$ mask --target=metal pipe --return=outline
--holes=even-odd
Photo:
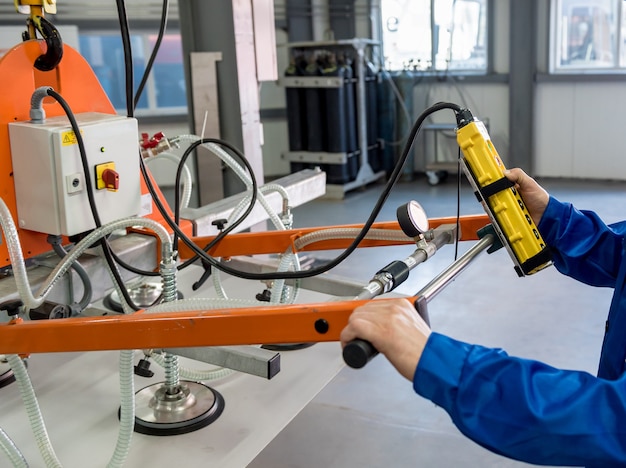
[[[453,242],[456,231],[456,225],[443,225],[425,234],[432,238],[427,244],[425,240],[418,241],[418,248],[408,257],[401,261],[405,264],[409,271],[427,260],[438,250],[444,245]],[[400,283],[395,283],[395,279],[391,277],[381,276],[378,273],[363,289],[355,298],[355,300],[367,299],[371,299],[387,292],[397,287]]]
[[[487,234],[462,256],[420,290],[416,295],[422,297],[428,302],[440,292],[450,282],[469,265],[469,263],[473,260],[484,250],[488,248],[494,243],[495,239],[494,234]]]

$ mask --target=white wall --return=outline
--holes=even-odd
[[[536,175],[554,177],[603,179],[626,180],[626,158],[624,154],[624,134],[625,130],[623,112],[626,101],[625,83],[542,83],[537,86],[536,96],[535,145],[534,149],[536,170]]]

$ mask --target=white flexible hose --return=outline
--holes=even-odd
[[[144,218],[124,218],[110,223],[94,230],[76,245],[60,263],[55,267],[39,290],[36,296],[33,296],[28,285],[28,278],[25,279],[26,287],[25,295],[22,295],[20,290],[20,296],[26,310],[32,309],[38,307],[44,300],[54,285],[58,280],[85,251],[91,247],[93,243],[116,230],[132,226],[143,226],[155,232],[159,237],[161,241],[162,258],[167,258],[171,256],[172,252],[172,243],[168,233],[163,226],[150,219]],[[26,272],[24,268],[24,277]]]
[[[202,145],[212,152],[222,160],[242,181],[246,186],[247,190],[252,190],[252,179],[244,167],[240,164],[227,152],[218,145],[213,143],[209,143]],[[258,200],[272,220],[277,229],[284,229],[284,226],[265,198],[264,193],[268,191],[278,191],[288,205],[288,193],[281,187],[276,184],[272,184],[267,188],[260,187],[257,196]],[[176,138],[179,140],[198,141],[200,137],[193,135],[181,135]]]
[[[126,218],[112,222],[94,230],[73,248],[54,269],[40,288],[36,295],[32,294],[29,283],[21,247],[15,226],[9,211],[4,202],[0,198],[0,222],[6,238],[18,292],[26,311],[40,306],[50,292],[52,288],[84,251],[91,247],[94,242],[118,229],[133,226],[142,226],[150,229],[158,235],[162,243],[162,255],[165,259],[170,256],[172,251],[172,244],[168,233],[163,226],[152,220],[145,218]]]
[[[294,287],[285,286],[285,279],[278,279],[273,282],[270,298],[271,304],[284,303],[292,304],[296,300],[299,290],[299,286],[298,282]],[[286,252],[281,256],[277,271],[282,272],[293,270],[300,271],[300,265],[298,255],[291,252]]]
[[[119,358],[120,400],[120,421],[115,449],[107,467],[112,468],[121,468],[124,464],[130,450],[131,441],[134,430],[135,416],[134,377],[134,365],[133,361],[134,355],[133,351],[127,350],[121,350]],[[108,262],[105,262],[107,270],[120,300],[122,311],[126,314],[132,314],[134,311],[126,301],[120,285],[116,281],[112,270]]]
[[[219,379],[233,374],[236,371],[226,368],[219,368],[207,370],[197,370],[179,366],[179,373],[182,378],[192,381],[207,381]],[[149,355],[156,363],[162,367],[165,367],[165,359],[161,353],[154,352]]]
[[[183,189],[181,197],[180,206],[183,208],[187,208],[191,197],[193,185],[191,173],[186,165],[183,166],[182,179]],[[163,152],[145,159],[143,160],[147,163],[150,163],[160,159],[164,159],[172,162],[178,166],[181,158],[172,153],[167,152]],[[177,186],[174,190],[178,190]]]
[[[28,468],[28,464],[25,459],[23,455],[5,431],[0,428],[0,446],[9,459],[11,463],[14,468]]]
[[[49,468],[61,468],[62,466],[56,455],[50,441],[47,431],[31,381],[22,358],[17,355],[7,355],[7,359],[10,366],[14,373],[23,403],[29,419],[32,430],[36,440],[37,445],[45,463],[45,466]]]
[[[263,195],[264,191],[263,186],[257,191],[257,199],[264,209],[277,230],[284,230],[286,229],[281,219],[273,209],[267,200]],[[243,211],[248,207],[251,201],[252,197],[250,194],[245,195],[231,212],[228,218],[229,222],[238,218]]]
[[[275,191],[279,193],[283,199],[283,204],[288,206],[289,202],[289,196],[286,190],[281,186],[277,184],[268,184],[259,188],[257,192],[257,199],[268,215],[273,224],[277,230],[285,230],[286,228],[281,219],[273,209],[265,197],[265,193]],[[250,176],[242,166],[229,154],[218,145],[213,143],[209,143],[203,145],[217,156],[243,181],[248,191],[252,191],[252,180]],[[273,303],[281,302],[285,301],[288,296],[288,291],[292,289],[284,287],[284,280],[278,280],[273,283],[271,296]],[[228,220],[229,223],[238,218],[249,204],[252,198],[250,194],[247,194],[230,213]],[[299,263],[296,255],[290,254],[281,258],[282,271],[287,271],[291,268],[299,270]],[[218,271],[214,271],[212,281],[218,297],[225,299],[228,297],[221,282],[221,276]],[[192,135],[181,135],[176,138],[179,140],[198,141],[200,137]],[[290,260],[288,263],[282,261],[285,257]],[[290,295],[295,299],[295,292]]]
[[[278,192],[283,199],[284,203],[289,204],[289,195],[286,189],[282,186],[278,184],[268,183],[259,188],[263,191],[264,195],[271,192]]]
[[[361,231],[361,229],[355,228],[332,228],[328,229],[323,229],[309,233],[295,240],[294,243],[296,250],[300,250],[306,246],[320,241],[336,239],[354,239]],[[410,238],[400,230],[372,229],[365,235],[365,239],[373,240],[394,241],[408,241]]]
[[[107,466],[110,468],[122,468],[129,454],[134,429],[135,419],[135,400],[134,377],[134,364],[133,362],[134,354],[132,350],[121,350],[119,358],[120,398],[120,421],[116,445],[112,456]]]
[[[32,296],[20,243],[17,231],[11,214],[3,199],[0,197],[0,222],[10,256],[13,272],[16,283],[18,293],[21,298]]]
[[[203,298],[189,298],[170,302],[161,303],[144,310],[149,313],[174,312],[181,312],[201,310],[216,310],[228,308],[262,307],[270,304],[262,301],[256,301],[240,299]]]
[[[19,295],[27,310],[39,306],[55,284],[77,258],[97,240],[118,229],[131,226],[142,226],[153,230],[159,237],[162,243],[162,256],[168,259],[172,254],[172,246],[168,232],[159,224],[154,221],[143,218],[128,218],[112,222],[95,230],[87,236],[57,265],[41,288],[36,297],[31,293],[18,235],[11,215],[4,202],[0,197],[0,223],[8,246]],[[62,467],[50,442],[32,384],[21,358],[16,355],[10,355],[8,360],[15,375],[37,444],[47,467]],[[128,454],[134,426],[134,389],[132,351],[123,351],[120,356],[120,383],[122,406],[120,426],[116,447],[108,467],[121,467]],[[119,285],[114,281],[118,294],[122,297]]]
[[[228,299],[228,295],[226,291],[223,286],[221,279],[221,271],[217,268],[212,269],[212,281],[216,294],[219,299],[224,299],[224,300]],[[215,261],[221,261],[218,257]]]

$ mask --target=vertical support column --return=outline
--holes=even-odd
[[[192,113],[194,134],[206,138],[220,138],[219,101],[216,72],[217,62],[222,61],[222,54],[218,52],[191,52],[190,59]],[[199,176],[198,185],[200,206],[222,199],[224,195],[223,177],[221,161],[211,154],[207,148],[199,147],[197,151],[197,158],[196,165]]]
[[[219,96],[219,121],[221,137],[243,151],[252,166],[259,184],[264,183],[263,174],[261,143],[261,132],[253,21],[251,0],[179,0],[179,10],[184,57],[188,82],[189,84],[190,52],[220,52],[223,58],[217,65],[217,81]],[[225,171],[224,176],[224,195],[228,196],[241,191],[241,183],[231,171]],[[198,183],[202,192],[203,174],[199,172]],[[193,110],[193,99],[188,96],[189,108]],[[198,125],[194,118],[192,128]]]
[[[533,168],[533,153],[534,143],[533,126],[534,104],[534,79],[536,67],[536,0],[510,2],[510,48],[509,87],[509,159],[506,163],[508,167],[521,167],[532,174]]]

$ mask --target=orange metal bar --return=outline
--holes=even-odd
[[[54,320],[20,321],[0,325],[0,353],[25,355],[35,353],[133,349],[155,349],[175,347],[216,346],[300,342],[338,341],[340,333],[354,308],[368,301],[360,300],[304,304],[300,305],[272,306],[186,312],[162,313],[138,313],[130,315],[70,318]]]
[[[34,353],[182,347],[303,342],[337,341],[353,309],[366,301],[344,301],[289,305],[282,305],[185,312],[161,313],[137,313],[129,315],[69,318],[57,320],[24,321],[18,320],[0,325],[0,353],[25,355]],[[249,234],[235,234],[226,238],[247,238],[247,242],[240,241],[234,245],[228,245],[230,255],[239,255],[243,252],[260,253],[265,248],[291,242],[293,236],[321,229],[316,227],[302,230]],[[460,219],[461,228],[468,234],[463,239],[468,240],[473,238],[470,234],[489,222],[487,216],[470,216]],[[456,222],[456,218],[440,218],[431,220],[431,227]],[[397,223],[376,223],[378,228],[391,229],[397,227]],[[257,249],[246,250],[245,246],[251,242]],[[261,249],[261,243],[252,239],[263,238]],[[219,255],[223,255],[223,250],[216,249]]]
[[[349,228],[362,228],[363,225],[355,224],[351,225],[344,225],[295,229],[289,230],[231,234],[227,236],[208,252],[213,257],[229,257],[239,255],[248,255],[278,253],[282,253],[292,246],[294,240],[309,233],[326,229]],[[462,216],[458,219],[461,231],[461,240],[479,240],[476,232],[491,222],[486,214]],[[305,247],[302,251],[346,249],[350,244],[352,239],[338,239],[321,241]],[[415,243],[410,238],[405,242],[395,242],[364,239],[358,247],[375,247]],[[457,217],[442,217],[429,219],[430,228],[434,228],[443,224],[456,224]],[[380,222],[373,225],[372,229],[400,230],[398,222]],[[178,248],[180,258],[191,258],[195,253],[181,241]],[[208,245],[215,236],[191,238],[199,246]]]

